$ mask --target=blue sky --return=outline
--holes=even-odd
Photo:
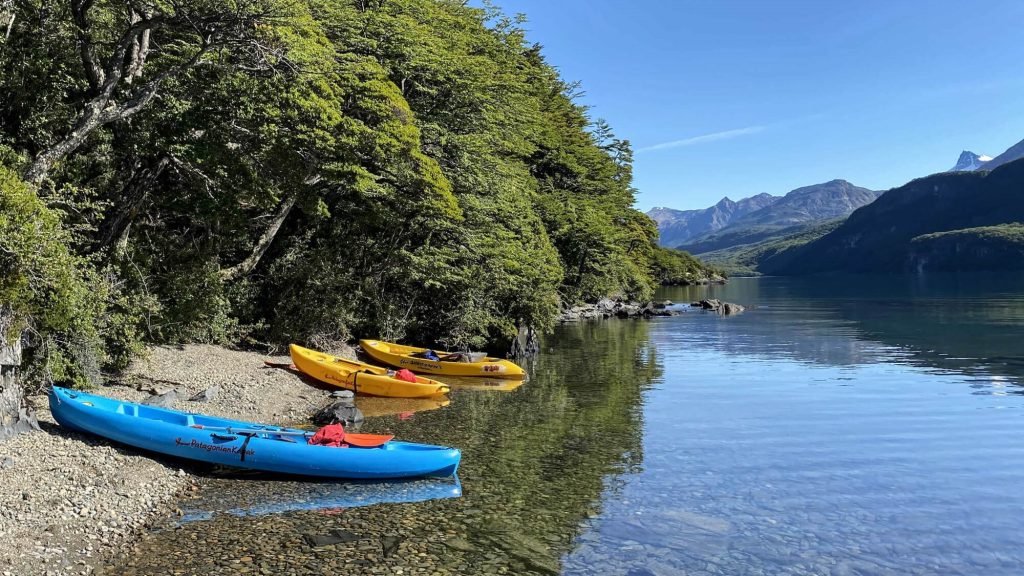
[[[725,196],[737,199],[763,192],[779,195],[798,187],[839,178],[873,189],[887,189],[952,166],[963,149],[995,156],[1024,137],[1024,1],[876,0],[497,0],[506,13],[526,13],[529,40],[543,44],[548,59],[567,80],[581,80],[592,116],[608,120],[619,137],[629,139],[636,150],[635,173],[639,209],[663,206],[685,209],[709,206]]]

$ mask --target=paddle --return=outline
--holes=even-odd
[[[394,435],[357,434],[353,433],[345,433],[343,440],[344,442],[354,446],[370,448],[382,446],[394,438]]]
[[[311,431],[295,431],[264,429],[258,429],[194,425],[190,427],[197,429],[225,432],[232,434],[246,435],[265,434],[269,434],[283,436],[295,436],[310,437],[316,432]],[[370,448],[382,446],[394,438],[394,435],[359,434],[346,432],[343,438],[344,442],[353,446]]]

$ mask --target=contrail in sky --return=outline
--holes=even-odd
[[[639,148],[636,151],[641,152],[683,147],[712,142],[731,139],[746,135],[754,134],[765,130],[766,126],[752,126],[748,127],[711,133],[678,140],[670,141]]]

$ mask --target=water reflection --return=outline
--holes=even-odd
[[[602,513],[591,519],[562,563],[566,574],[1024,574],[1024,537],[1016,527],[1024,507],[1024,449],[1011,440],[1022,433],[1019,365],[1024,283],[987,283],[972,279],[856,278],[764,279],[705,289],[676,290],[663,295],[681,302],[711,296],[755,306],[748,314],[727,318],[696,312],[652,323],[651,340],[662,353],[664,373],[646,398],[643,471],[619,478],[614,489],[606,492]]]
[[[983,379],[991,372],[1015,382],[1024,382],[1024,364],[1019,343],[1024,339],[1024,274],[988,274],[909,276],[831,276],[804,278],[736,279],[726,286],[667,288],[661,296],[683,302],[711,296],[756,307],[747,315],[728,319],[709,328],[713,339],[709,344],[734,353],[790,356],[804,361],[829,365],[856,365],[894,359],[930,368],[977,374]]]
[[[366,417],[388,416],[393,415],[408,418],[417,413],[440,409],[451,404],[449,397],[443,396],[432,398],[393,398],[366,396],[358,396],[355,400],[356,405]]]
[[[217,514],[229,514],[237,516],[257,516],[299,511],[314,511],[339,513],[346,509],[383,504],[411,503],[438,499],[457,498],[462,495],[462,487],[458,477],[387,482],[300,482],[242,475],[228,479],[218,478],[219,489],[209,489],[201,492],[194,498],[183,503],[181,523],[210,520]]]
[[[368,432],[392,432],[402,439],[458,446],[464,452],[459,474],[465,491],[461,498],[351,508],[331,516],[299,509],[256,519],[220,513],[205,521],[191,522],[177,530],[148,534],[130,556],[110,569],[116,574],[149,574],[165,569],[163,558],[174,557],[174,566],[188,573],[215,573],[232,569],[231,558],[251,557],[256,565],[265,562],[270,573],[319,574],[334,570],[359,573],[420,570],[450,574],[558,574],[562,560],[583,528],[583,521],[601,514],[603,496],[621,473],[639,470],[643,460],[643,396],[662,375],[661,354],[649,339],[650,322],[613,321],[566,326],[545,341],[545,352],[533,362],[530,380],[510,392],[496,393],[453,387],[450,406],[418,413],[409,420],[397,415],[368,418],[363,429]],[[331,546],[329,556],[305,544],[297,535],[334,530],[359,533],[367,543],[395,537],[403,541],[397,552],[386,556],[355,545]],[[207,482],[203,495],[216,501],[245,487],[223,481]],[[194,547],[189,543],[217,539],[216,559],[210,547]]]

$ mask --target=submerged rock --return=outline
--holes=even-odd
[[[384,536],[381,541],[382,547],[382,555],[386,558],[394,554],[403,540],[403,538],[399,536]]]
[[[693,302],[690,307],[698,307],[708,311],[718,312],[719,314],[728,315],[737,314],[743,312],[746,308],[741,305],[727,302],[723,302],[717,299],[705,299],[698,302]]]
[[[464,552],[471,552],[476,548],[467,540],[457,536],[455,536],[450,538],[445,542],[446,546],[452,549]]]
[[[725,315],[737,314],[742,312],[746,309],[744,306],[737,304],[727,302],[722,304],[722,306],[719,311]]]

